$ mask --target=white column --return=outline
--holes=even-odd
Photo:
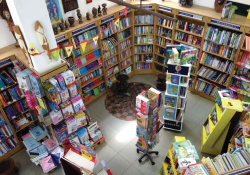
[[[43,52],[44,51],[37,38],[35,30],[35,22],[38,20],[44,28],[47,39],[48,40],[50,49],[53,49],[57,47],[57,45],[51,24],[45,0],[7,0],[8,6],[12,16],[14,23],[19,26],[27,45],[31,42],[37,48],[39,52]],[[53,57],[52,59],[52,63],[49,59],[45,50],[45,53],[40,54],[42,55],[31,56],[32,61],[34,66],[34,68],[37,72],[41,73],[53,68],[61,63],[61,57],[57,62]]]

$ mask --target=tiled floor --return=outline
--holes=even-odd
[[[184,119],[183,131],[181,133],[165,130],[161,130],[160,135],[160,143],[155,146],[154,150],[159,151],[159,155],[154,157],[155,164],[153,167],[148,160],[140,164],[137,160],[141,154],[137,154],[135,144],[137,140],[135,133],[136,123],[129,121],[123,121],[116,118],[109,114],[104,105],[105,96],[103,96],[94,102],[87,106],[87,108],[93,120],[98,122],[106,138],[106,142],[98,147],[96,151],[100,159],[105,161],[114,175],[157,175],[161,167],[161,165],[166,155],[174,136],[184,136],[194,144],[201,158],[202,158],[202,154],[200,152],[200,144],[202,125],[204,122],[214,103],[192,93],[188,93],[187,101],[188,100],[186,113]],[[20,175],[40,175],[44,174],[41,167],[35,165],[30,161],[25,149],[14,156],[15,163],[20,168]],[[130,78],[130,82],[142,82],[147,83],[155,87],[156,76],[152,75],[137,75]],[[63,175],[64,173],[62,167],[58,167],[51,175]],[[164,110],[163,107],[160,111],[160,115],[162,119]]]

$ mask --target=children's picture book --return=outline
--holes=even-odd
[[[176,107],[177,103],[177,97],[165,95],[165,105],[171,107]]]
[[[67,126],[68,132],[68,134],[72,134],[71,133],[76,131],[77,129],[76,119],[73,117],[71,117],[67,119],[66,118],[65,122]]]
[[[137,121],[137,125],[138,125],[143,128],[146,129],[148,124],[148,116],[147,115],[143,115],[142,113],[136,111],[135,116]]]
[[[157,90],[156,89],[151,87],[148,91],[148,97],[151,101],[151,106],[153,107],[158,106],[156,107],[160,107],[161,103],[161,97],[162,99],[161,94],[161,92]]]
[[[138,139],[136,145],[140,150],[145,151],[147,149],[147,145],[146,140],[139,138]]]
[[[227,152],[231,154],[236,150],[236,146],[233,144],[229,143],[228,146],[228,148]]]
[[[178,86],[169,84],[167,86],[167,93],[171,95],[178,95]]]
[[[53,124],[55,125],[59,123],[59,122],[63,120],[63,115],[60,109],[59,111],[55,112],[56,111],[51,111],[50,114],[51,119]]]
[[[138,137],[143,139],[146,140],[147,138],[147,129],[145,129],[141,127],[140,127],[138,124],[136,129],[137,131],[137,135]]]
[[[85,142],[89,140],[89,136],[86,128],[84,127],[79,128],[76,132],[75,132],[78,136],[81,143],[81,144],[85,144]]]
[[[167,107],[165,107],[165,112],[164,117],[172,120],[176,120],[176,109]]]
[[[77,95],[77,96],[71,99],[71,100],[75,113],[79,113],[81,111],[86,110],[85,106],[80,95]]]
[[[63,102],[65,103],[60,104],[60,106],[62,110],[62,112],[65,118],[70,118],[68,117],[73,116],[74,112],[73,107],[71,101],[67,100],[69,101]]]
[[[242,140],[240,139],[235,138],[235,143],[236,149],[239,148],[240,148],[244,145],[242,145]]]
[[[176,75],[171,75],[171,83],[174,84],[179,85],[180,80],[180,76]]]

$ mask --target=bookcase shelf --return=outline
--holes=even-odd
[[[14,132],[17,133],[21,131],[22,130],[35,122],[37,121],[35,120],[33,121],[31,121],[23,125],[19,128],[20,129]]]
[[[129,26],[127,27],[122,29],[118,31],[119,33],[132,27],[134,26]]]
[[[96,67],[83,74],[79,76],[79,78],[84,76],[90,73],[91,73],[99,68],[103,67],[101,66],[103,65],[100,65]]]
[[[134,24],[134,26],[151,26],[152,25],[153,27],[154,23],[146,23],[144,24]]]
[[[177,29],[174,30],[178,31],[188,34],[193,35],[199,37],[201,37],[202,39],[203,36],[199,34],[194,33],[183,30],[175,28]]]
[[[155,64],[158,64],[164,67],[168,68],[168,66],[163,64],[156,61]]]
[[[187,42],[176,39],[174,39],[174,41],[188,45],[199,49],[202,47],[194,45]]]
[[[10,88],[16,85],[17,85],[19,84],[15,82],[15,83],[11,85],[6,87],[7,88],[0,89],[0,93],[1,92]],[[10,65],[12,64],[7,64]]]
[[[223,70],[216,68],[213,67],[206,64],[200,63],[200,64],[213,69],[224,73],[227,74],[231,74],[227,72],[225,72]],[[197,66],[191,65],[195,67]]]
[[[89,80],[85,83],[80,86],[81,87],[83,87],[89,84],[98,79],[99,79],[99,78],[104,76],[104,74],[102,74],[98,76],[90,80]]]
[[[10,120],[10,121],[14,119],[21,117],[19,116],[24,116],[22,115],[26,113],[30,111],[29,110],[28,108],[27,110],[23,112],[19,115],[8,120]]]
[[[212,55],[225,59],[231,61],[235,61],[229,58],[223,57],[222,55],[211,52],[203,50],[203,52],[205,52]]]
[[[81,68],[87,66],[89,64],[94,62],[95,61],[96,61],[102,57],[98,57],[96,58],[95,58],[80,66],[78,67]]]

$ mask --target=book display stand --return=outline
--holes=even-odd
[[[143,158],[146,157],[151,161],[152,165],[156,164],[155,163],[152,158],[150,154],[154,154],[158,155],[160,153],[157,151],[149,151],[156,143],[156,135],[159,131],[159,117],[158,113],[161,101],[161,92],[160,92],[153,88],[151,88],[147,91],[144,91],[139,94],[136,98],[136,109],[137,129],[136,127],[138,139],[136,146],[137,146],[137,153],[139,153],[140,152],[144,154],[137,160],[141,163]]]

